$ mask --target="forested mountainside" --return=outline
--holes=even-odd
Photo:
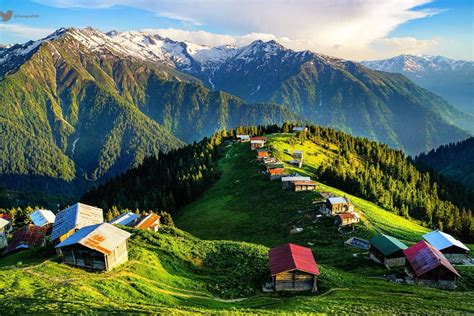
[[[296,113],[314,123],[339,129],[357,136],[364,136],[402,149],[411,154],[419,152],[420,148],[431,148],[453,139],[460,140],[468,134],[452,124],[466,124],[465,119],[466,115],[458,110],[436,95],[419,87],[402,75],[385,73],[371,70],[358,63],[316,54],[308,51],[298,52],[287,49],[273,41],[267,42],[257,41],[241,49],[229,48],[230,57],[208,64],[201,62],[199,67],[183,67],[185,71],[198,77],[210,88],[227,91],[250,102],[258,102],[269,101],[284,105]],[[474,117],[469,117],[469,122],[474,125]]]
[[[317,54],[309,51],[297,52],[287,49],[273,41],[267,42],[257,41],[240,48],[231,46],[207,47],[185,42],[179,42],[144,32],[113,32],[105,33],[89,28],[80,30],[76,29],[61,30],[55,37],[61,38],[65,36],[88,51],[99,55],[120,56],[147,64],[159,65],[181,81],[198,82],[198,78],[211,90],[222,90],[241,98],[247,102],[270,103],[280,104],[297,115],[311,122],[340,129],[355,135],[368,137],[402,149],[411,154],[427,150],[446,143],[463,139],[471,135],[454,125],[466,115],[454,108],[441,98],[417,86],[403,76],[370,70],[361,64]],[[195,115],[195,106],[202,98],[193,98],[192,105],[185,99],[166,97],[180,105],[155,108],[159,122],[171,127],[170,119],[180,115],[174,128],[178,132],[187,113],[193,118],[206,122],[207,115]],[[132,99],[135,103],[146,104],[148,89],[133,84],[117,85],[121,94]],[[12,62],[20,58],[21,53],[9,54],[2,52],[5,66],[3,72],[9,73],[18,63]],[[223,108],[242,101],[217,103]],[[221,125],[224,115],[219,114],[214,124]],[[198,134],[207,129],[196,125]],[[189,107],[184,114],[181,106]],[[267,122],[252,122],[252,124],[267,124]],[[207,113],[205,104],[200,107]],[[210,118],[216,119],[215,111]],[[272,107],[270,112],[279,111]]]
[[[451,179],[463,183],[468,188],[474,192],[474,138],[472,137],[462,141],[441,146],[426,153],[422,153],[416,157],[416,162],[423,167],[431,168],[438,173]]]
[[[428,172],[419,171],[414,163],[400,151],[391,149],[386,145],[353,136],[327,128],[312,125],[309,132],[299,134],[288,141],[295,143],[311,142],[310,146],[335,146],[334,155],[327,156],[321,164],[314,167],[314,175],[320,181],[371,201],[396,214],[421,220],[427,227],[439,228],[463,237],[466,241],[474,238],[474,227],[471,207],[474,197],[461,190],[454,190],[441,180],[435,181]],[[197,150],[193,155],[185,154],[185,150],[193,152],[190,148],[179,150],[159,158],[151,164],[145,164],[87,193],[83,198],[84,202],[101,203],[104,208],[109,208],[115,203],[120,208],[150,208],[149,195],[157,196],[154,206],[159,209],[166,209],[173,213],[180,207],[176,204],[170,205],[166,199],[175,200],[176,194],[185,195],[190,191],[187,187],[193,187],[197,178],[206,187],[216,179],[215,174],[206,181],[205,172],[211,174],[216,170],[215,160],[203,149],[202,145],[194,145]],[[181,161],[187,171],[190,165],[190,173],[184,171],[177,180],[172,178],[161,183],[153,182],[164,172],[169,172],[158,167],[166,161],[177,161]],[[244,132],[252,135],[291,131],[291,125],[286,124],[282,127],[274,126],[255,128],[241,128],[229,131],[229,136]],[[184,188],[178,192],[170,192],[172,187]],[[212,139],[220,139],[226,135],[221,133]],[[173,186],[168,185],[167,182],[173,182]],[[170,164],[178,168],[179,164]],[[185,197],[185,201],[192,200]],[[197,159],[191,157],[202,157]]]
[[[455,60],[439,56],[430,56],[401,55],[391,58],[382,60],[366,61],[361,63],[372,69],[403,74],[412,80],[417,84],[439,95],[455,106],[470,114],[474,115],[474,62],[465,60]]]
[[[237,98],[221,92],[210,92],[196,79],[161,64],[152,64],[129,56],[119,55],[114,51],[100,52],[91,50],[74,37],[74,30],[60,30],[44,40],[14,46],[1,51],[3,77],[0,81],[0,113],[1,147],[0,184],[12,188],[30,189],[67,194],[80,194],[89,186],[141,163],[145,157],[157,155],[182,146],[184,141],[193,141],[218,130],[240,124],[292,120],[296,117],[278,105],[249,106]]]

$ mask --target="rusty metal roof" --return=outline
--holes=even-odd
[[[408,248],[403,251],[405,255],[408,262],[413,269],[415,275],[419,277],[428,272],[439,267],[439,266],[443,266],[450,271],[456,275],[459,276],[458,272],[455,269],[442,253],[438,250],[426,242],[427,241],[422,240],[412,246]]]
[[[60,248],[76,244],[80,244],[88,248],[93,249],[104,254],[109,254],[131,236],[131,234],[108,223],[104,223],[87,226],[82,228],[55,247]]]
[[[152,213],[149,214],[141,218],[137,224],[136,223],[135,228],[142,229],[146,229],[154,227],[160,224],[160,216],[152,212]]]
[[[314,181],[296,181],[295,180],[294,185],[315,185],[318,184]]]
[[[7,254],[18,250],[36,247],[42,246],[45,241],[45,237],[49,227],[44,226],[42,227],[30,224],[15,231],[11,240],[7,248],[5,249],[4,254]]]
[[[273,175],[276,174],[280,174],[284,173],[285,169],[283,168],[270,168],[272,169],[268,169],[269,174]]]
[[[11,222],[12,220],[12,215],[10,214],[4,213],[0,213],[0,218],[7,220]]]
[[[358,214],[352,213],[339,213],[341,214],[337,214],[336,217],[338,217],[342,219],[358,219],[360,218],[356,215]]]
[[[291,243],[288,243],[269,250],[268,257],[269,255],[269,263],[272,276],[273,275],[284,272],[295,270],[303,271],[312,274],[317,275],[321,274],[319,270],[311,249]]]
[[[56,239],[70,231],[74,229],[79,229],[86,226],[103,223],[103,213],[102,209],[95,207],[79,203],[78,203],[60,212],[56,216],[56,218],[51,236],[52,241]]]

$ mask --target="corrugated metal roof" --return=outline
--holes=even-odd
[[[359,219],[359,216],[357,214],[353,213],[339,213],[341,214],[337,214],[336,217],[338,217],[342,219]]]
[[[33,223],[37,226],[43,226],[49,224],[53,224],[55,221],[55,217],[54,213],[49,210],[37,210],[29,215]]]
[[[0,218],[0,229],[2,229],[9,225],[10,225],[10,221],[6,220],[7,219]]]
[[[290,176],[288,177],[282,177],[281,180],[282,182],[293,181],[291,182],[298,181],[311,181],[311,179],[310,177],[296,176]]]
[[[283,168],[270,168],[272,169],[268,169],[268,172],[271,174],[269,175],[280,174],[282,173],[286,170]]]
[[[318,184],[314,181],[308,180],[310,181],[295,181],[294,184],[297,185],[314,185]]]
[[[79,229],[86,226],[103,223],[103,213],[102,209],[87,205],[78,203],[60,212],[56,216],[56,218],[51,236],[51,240],[54,240],[74,229]]]
[[[138,220],[138,215],[134,213],[130,212],[126,213],[124,213],[112,219],[109,223],[111,224],[115,224],[120,225],[129,226],[136,222],[137,218]]]
[[[333,205],[337,204],[341,204],[350,203],[350,201],[344,197],[331,197],[327,199],[329,200],[328,201]]]
[[[265,137],[251,137],[251,141],[265,141],[268,139]]]
[[[4,254],[8,254],[17,250],[30,248],[42,246],[45,240],[48,229],[46,226],[41,227],[30,224],[19,229],[14,232],[11,240],[7,248],[5,249]]]
[[[381,234],[370,239],[369,241],[370,245],[380,251],[384,256],[388,256],[394,252],[406,249],[408,247],[396,238],[388,235]]]
[[[441,231],[436,230],[431,232],[424,235],[423,236],[424,239],[430,244],[437,249],[441,251],[449,247],[454,246],[458,247],[467,251],[470,249],[466,246],[460,241],[456,239],[452,236]]]
[[[1,213],[0,214],[0,218],[2,218],[11,222],[12,220],[12,216],[11,214]]]
[[[413,269],[415,274],[417,277],[421,276],[426,273],[441,266],[443,266],[449,270],[456,275],[459,276],[458,272],[454,268],[451,264],[441,252],[423,240],[408,248],[403,251],[409,264],[410,264]]]
[[[135,228],[141,229],[145,229],[152,228],[160,224],[160,216],[152,212],[152,213],[149,214],[143,217],[135,226]]]
[[[100,252],[104,254],[109,254],[131,236],[131,234],[108,223],[104,223],[87,226],[82,228],[72,235],[56,246],[57,249],[75,244],[80,244],[86,247]]]
[[[319,270],[311,249],[290,243],[288,243],[269,250],[268,257],[269,255],[269,263],[272,276],[273,275],[283,272],[294,270],[298,270],[317,275],[321,274]]]

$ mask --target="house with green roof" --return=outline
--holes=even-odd
[[[403,250],[407,249],[408,247],[398,239],[394,237],[383,234],[376,236],[369,240],[370,248],[369,247],[370,254],[370,258],[376,262],[380,263],[384,265],[389,269],[395,267],[400,267],[404,266],[406,259]]]

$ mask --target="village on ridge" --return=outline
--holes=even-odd
[[[29,248],[41,247],[48,243],[54,244],[57,254],[65,264],[90,270],[104,272],[109,271],[128,260],[129,242],[133,235],[119,227],[124,226],[156,232],[160,229],[160,216],[152,212],[145,215],[140,215],[130,212],[122,214],[105,223],[103,210],[93,206],[77,203],[55,214],[48,210],[37,210],[30,214],[31,224],[13,230],[11,215],[0,213],[0,247],[4,256]],[[417,284],[452,290],[456,285],[456,280],[460,275],[452,264],[462,264],[466,259],[470,249],[449,234],[436,230],[424,235],[422,240],[409,247],[396,238],[381,233],[368,241],[354,236],[345,241],[346,246],[359,248],[367,251],[368,258],[390,269],[397,268],[404,268],[405,278],[393,280],[399,283]],[[286,291],[303,291],[318,292],[317,279],[321,272],[311,248],[288,243],[269,250],[268,255],[271,282],[263,285],[263,292]],[[262,165],[270,181],[281,181],[282,190],[290,190],[296,192],[316,190],[317,183],[309,177],[287,173],[285,169],[285,163],[300,168],[304,165],[304,151],[284,152],[292,158],[284,163],[273,157],[271,147],[266,146],[267,138],[263,136],[237,135],[237,142],[249,143],[251,150],[255,151],[256,160]],[[335,196],[322,192],[321,196],[326,200],[317,209],[321,216],[333,217],[335,226],[341,234],[352,234],[354,225],[360,222],[361,217],[349,199],[344,196]],[[293,132],[305,131],[307,127],[294,127]],[[291,233],[299,233],[303,228],[296,228]]]

